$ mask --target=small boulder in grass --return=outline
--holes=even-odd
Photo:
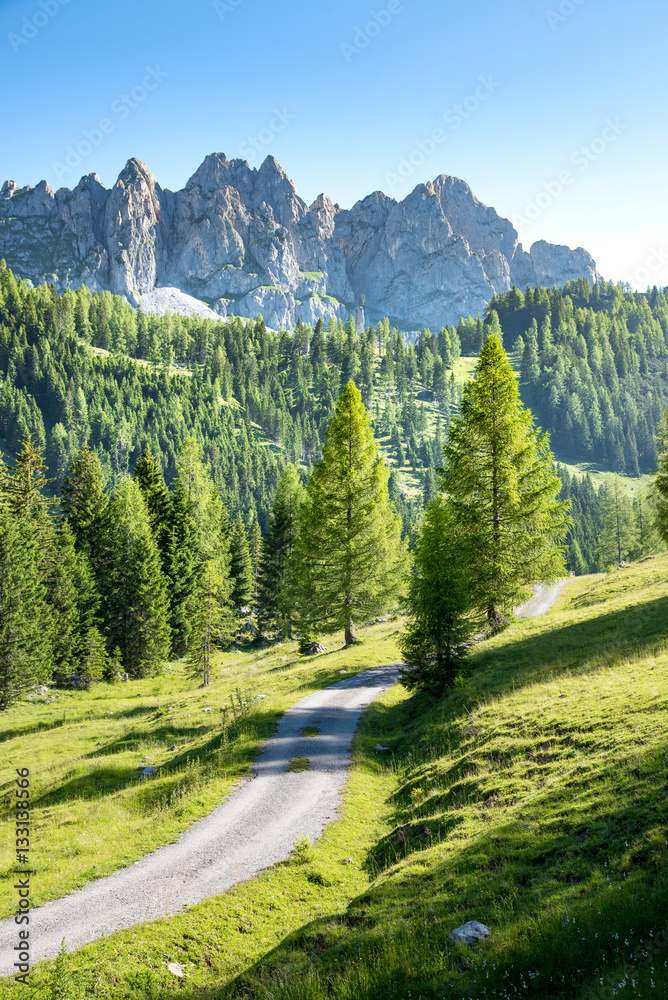
[[[168,971],[178,978],[183,978],[184,974],[180,963],[175,962],[171,963],[168,963],[167,966]]]
[[[483,940],[491,934],[490,928],[474,920],[468,922],[452,931],[449,936],[451,941],[462,944],[472,945]]]

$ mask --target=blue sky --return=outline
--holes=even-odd
[[[0,146],[0,177],[34,185],[44,177],[54,187],[75,185],[81,175],[95,170],[109,187],[131,155],[145,161],[163,187],[180,188],[210,151],[244,158],[257,167],[267,154],[274,154],[309,204],[322,190],[344,208],[377,188],[401,199],[416,185],[445,172],[466,179],[479,199],[515,222],[526,247],[538,239],[588,248],[606,277],[640,286],[668,283],[668,123],[667,0],[642,0],[632,8],[619,0],[513,0],[473,0],[459,4],[437,0],[317,0],[131,0],[97,3],[87,0],[0,0],[0,83],[4,97],[4,124]],[[85,152],[67,162],[68,146]]]

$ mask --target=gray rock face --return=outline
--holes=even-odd
[[[147,310],[188,312],[204,316],[263,315],[270,327],[290,327],[299,319],[311,323],[360,311],[361,296],[366,298],[366,319],[374,320],[388,314],[401,328],[412,329],[425,325],[436,329],[483,310],[491,297],[516,285],[560,285],[580,277],[597,280],[596,264],[587,251],[537,242],[525,253],[512,224],[478,201],[464,181],[444,175],[416,189],[400,203],[377,191],[343,212],[324,193],[308,208],[274,158],[269,156],[259,168],[212,153],[178,193],[162,189],[144,163],[131,158],[111,190],[104,188],[96,174],[85,176],[74,189],[53,190],[44,181],[31,189],[6,180],[0,191],[0,255],[17,274],[34,282],[53,281],[59,289],[87,284],[92,290],[109,289]]]

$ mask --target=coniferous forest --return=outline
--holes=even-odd
[[[656,464],[655,441],[668,399],[668,310],[663,290],[632,294],[612,285],[579,281],[560,290],[528,289],[493,299],[485,315],[433,333],[401,334],[385,320],[361,330],[355,318],[273,332],[259,319],[220,321],[144,314],[107,292],[93,294],[85,287],[59,294],[50,284],[33,288],[19,280],[0,264],[0,443],[6,459],[0,469],[0,561],[3,574],[0,699],[3,708],[28,684],[49,679],[86,685],[95,679],[154,674],[168,656],[187,656],[193,675],[208,683],[212,650],[237,633],[239,607],[256,606],[262,626],[288,635],[341,626],[352,643],[355,621],[405,597],[424,623],[413,630],[407,661],[421,657],[434,641],[452,670],[473,609],[498,629],[532,573],[549,579],[562,570],[582,574],[658,550],[654,497],[639,490],[630,502],[618,476],[597,491],[591,480],[554,463],[551,447],[567,462],[595,460],[621,475],[638,476]],[[507,399],[508,433],[519,449],[505,490],[541,513],[535,536],[552,539],[542,563],[531,547],[517,555],[525,574],[507,575],[512,546],[504,548],[499,523],[522,525],[529,543],[533,537],[522,504],[495,515],[481,536],[480,512],[466,499],[483,489],[473,454],[483,454],[484,372],[494,369]],[[453,576],[434,612],[428,565],[436,536],[448,534],[445,562],[467,562],[467,574]],[[462,388],[453,371],[461,356],[481,354],[475,381]],[[342,521],[333,547],[323,533],[322,509]],[[404,585],[409,548],[414,551],[423,582]],[[517,469],[532,455],[523,475],[543,484],[540,495],[527,492]],[[428,632],[434,615],[449,626],[446,638]],[[343,456],[354,451],[360,460],[343,475]]]

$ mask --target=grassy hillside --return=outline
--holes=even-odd
[[[69,971],[96,996],[214,998],[251,997],[279,1000],[499,997],[630,998],[668,996],[668,814],[666,772],[668,748],[668,556],[660,556],[609,575],[573,579],[547,617],[522,621],[475,649],[464,684],[435,707],[396,688],[368,709],[357,735],[343,815],[308,852],[182,914],[121,933],[87,947],[66,961]],[[448,931],[472,918],[489,925],[492,936],[474,950],[450,945]],[[166,962],[181,962],[184,979],[170,975]],[[34,972],[35,985],[50,975],[50,962]],[[379,740],[392,749],[385,758],[373,748]],[[17,995],[3,983],[0,996]]]
[[[30,861],[38,871],[31,884],[34,905],[65,895],[92,879],[99,878],[176,839],[181,832],[220,803],[244,775],[285,709],[306,694],[340,680],[342,671],[355,672],[400,658],[394,636],[398,624],[386,623],[360,631],[370,642],[345,651],[340,636],[326,640],[330,652],[319,657],[300,657],[294,641],[271,647],[217,655],[212,684],[205,690],[187,674],[184,662],[172,663],[163,676],[111,685],[101,683],[84,692],[55,690],[12,705],[1,717],[0,807],[2,820],[9,820],[14,806],[14,768],[31,768],[33,842]],[[0,918],[12,914],[16,897],[10,879],[0,882]],[[14,866],[14,844],[6,837],[0,848],[0,871],[7,877]],[[158,776],[149,782],[139,782],[140,767],[150,764],[160,768]]]

